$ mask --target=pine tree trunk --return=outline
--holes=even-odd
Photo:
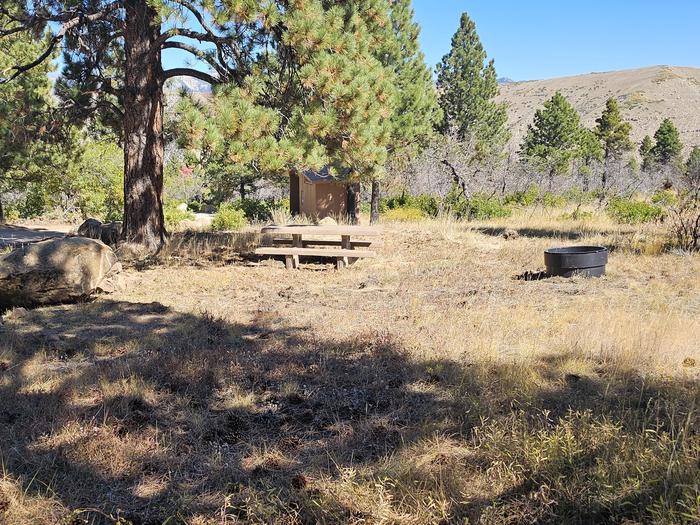
[[[0,194],[0,225],[3,224],[7,223],[6,222],[2,200],[2,194]]]
[[[380,182],[376,179],[372,179],[371,198],[370,224],[376,224],[379,220],[379,212],[380,190]]]
[[[125,241],[144,245],[150,251],[157,252],[167,241],[162,204],[164,143],[163,138],[163,106],[162,102],[163,80],[160,52],[153,47],[160,33],[160,20],[153,8],[141,0],[125,0],[126,14],[124,32],[125,49],[124,142],[125,174],[124,181],[124,216],[122,237]]]
[[[606,153],[604,160],[602,176],[601,182],[602,190],[605,191],[607,184],[607,174],[609,166],[609,155]]]

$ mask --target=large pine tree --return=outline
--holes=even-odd
[[[394,169],[401,169],[428,141],[442,117],[432,76],[419,45],[420,26],[415,22],[410,0],[394,0],[391,5],[390,15],[392,32],[386,39],[386,46],[377,50],[378,57],[386,67],[394,74],[396,89],[395,104],[391,119],[391,134],[389,146],[389,159]],[[377,222],[379,216],[379,201],[380,193],[379,178],[374,178],[372,182],[371,209],[371,223]]]
[[[163,87],[166,80],[178,76],[191,76],[213,84],[225,81],[239,81],[245,74],[253,48],[259,44],[258,35],[267,22],[267,11],[250,9],[249,2],[216,3],[203,0],[91,0],[83,2],[48,0],[9,0],[2,3],[0,12],[5,18],[0,31],[0,37],[8,37],[19,33],[40,34],[44,31],[52,32],[47,46],[35,56],[6,70],[2,82],[11,81],[46,62],[58,47],[64,48],[64,69],[57,85],[57,92],[64,101],[65,108],[78,117],[96,112],[117,125],[123,134],[125,166],[123,239],[142,244],[151,250],[158,250],[166,241],[162,202],[164,145],[163,140]],[[207,67],[207,71],[188,68],[162,69],[161,51],[171,48],[187,52]]]
[[[550,190],[555,176],[567,174],[570,170],[573,160],[582,156],[582,140],[585,140],[584,130],[581,126],[579,114],[563,95],[557,91],[552,98],[546,101],[543,108],[537,110],[532,124],[528,126],[528,130],[521,148],[521,155],[526,159],[537,164],[548,173]]]
[[[626,152],[632,150],[633,146],[632,142],[630,138],[631,125],[623,120],[620,111],[617,101],[613,98],[609,98],[606,102],[606,106],[600,117],[596,121],[595,134],[602,143],[604,154],[605,165],[603,170],[602,183],[603,188],[607,186],[608,171],[610,162],[618,159]]]
[[[203,106],[184,99],[180,106],[180,117],[176,126],[182,145],[199,152],[209,151],[219,163],[228,162],[236,177],[251,177],[274,174],[287,174],[292,170],[330,166],[335,172],[366,181],[378,178],[385,164],[393,128],[391,119],[396,95],[393,70],[384,66],[376,56],[376,49],[389,49],[391,38],[388,4],[383,0],[369,0],[362,2],[321,2],[317,0],[294,4],[277,12],[274,18],[278,33],[272,30],[267,47],[255,59],[251,72],[239,86],[231,85],[218,90],[211,105]]]
[[[2,11],[10,20],[0,28],[0,36],[21,32],[54,31],[48,47],[33,60],[17,64],[3,80],[8,81],[43,63],[60,43],[65,49],[63,75],[56,88],[68,107],[78,115],[99,111],[104,118],[117,124],[123,134],[125,154],[125,198],[123,239],[157,250],[166,240],[162,204],[163,174],[163,84],[174,76],[190,76],[214,84],[229,83],[228,97],[242,96],[229,107],[257,105],[275,111],[281,120],[270,139],[283,146],[284,160],[299,162],[299,168],[327,162],[351,168],[363,176],[370,176],[384,165],[391,128],[389,124],[392,106],[391,75],[372,54],[384,46],[384,35],[389,33],[388,0],[318,1],[295,2],[260,0],[213,2],[206,0],[93,0],[82,2],[48,0],[29,2],[19,0],[3,3]],[[161,51],[175,48],[188,53],[207,69],[176,68],[162,69]]]
[[[678,162],[682,153],[683,147],[678,130],[670,119],[666,118],[662,122],[659,127],[654,136],[655,144],[651,151],[654,161],[664,166],[668,166]]]
[[[13,83],[0,84],[0,223],[6,222],[3,204],[3,193],[31,182],[38,182],[51,171],[55,162],[51,145],[56,140],[59,121],[51,105],[49,74],[51,64],[47,62],[33,69]],[[17,63],[32,60],[38,53],[42,52],[47,43],[40,37],[36,38],[29,34],[15,33],[0,39],[0,77]],[[0,27],[6,24],[10,21],[0,14]]]
[[[654,147],[654,143],[652,138],[648,135],[645,136],[640,144],[639,150],[639,154],[641,158],[642,162],[642,171],[648,171],[652,166],[654,161],[652,152]]]
[[[476,139],[483,155],[500,154],[509,138],[509,134],[506,127],[507,117],[505,105],[497,103],[493,100],[499,92],[494,60],[487,61],[487,55],[480,41],[474,23],[465,12],[461,17],[459,29],[452,38],[451,49],[443,58],[437,69],[437,81],[441,107],[444,113],[444,125],[446,130],[455,129],[460,139],[464,139],[470,136]]]

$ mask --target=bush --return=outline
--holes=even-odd
[[[223,203],[215,215],[211,226],[213,231],[236,231],[241,229],[247,225],[246,215],[244,211],[238,208],[232,203]]]
[[[500,199],[481,194],[477,194],[468,200],[469,210],[469,219],[482,220],[510,216],[511,212],[511,209],[503,203]]]
[[[192,220],[195,218],[193,213],[189,211],[183,211],[177,208],[180,203],[169,201],[164,204],[164,216],[166,227],[169,229],[177,229],[181,223],[186,220]]]
[[[390,221],[406,222],[415,221],[419,221],[426,217],[423,211],[417,208],[407,207],[400,207],[387,210],[382,216],[385,220]]]
[[[572,188],[563,193],[563,198],[570,203],[574,203],[578,205],[584,205],[593,203],[596,199],[596,193],[590,191],[586,192],[579,188]]]
[[[655,205],[663,207],[669,207],[674,205],[677,203],[678,199],[675,193],[671,190],[659,190],[652,196],[651,201]]]
[[[469,203],[461,190],[454,184],[452,188],[443,201],[443,208],[459,219],[464,218],[464,219],[469,218]]]
[[[445,198],[444,203],[444,207],[458,218],[472,220],[483,220],[501,217],[506,217],[511,215],[511,208],[499,199],[495,197],[482,194],[476,194],[468,199],[463,194],[455,185]]]
[[[424,195],[419,195],[413,198],[413,207],[420,209],[426,216],[435,217],[437,216],[440,209],[440,204],[439,199],[434,196],[430,195],[422,194]]]
[[[516,205],[528,207],[534,205],[537,201],[540,191],[536,184],[531,184],[526,191],[518,191],[507,195],[504,200],[504,204],[509,205]]]
[[[675,245],[680,249],[693,252],[700,251],[700,192],[681,192],[678,196],[674,205],[669,208],[668,214],[671,233],[675,239]]]
[[[84,218],[90,217],[108,221],[121,220],[123,212],[123,151],[117,144],[108,141],[88,142],[72,174],[72,190],[77,198],[77,205]]]
[[[411,208],[421,210],[425,216],[436,217],[440,209],[440,200],[435,196],[424,194],[414,196],[403,193],[399,196],[395,196],[380,200],[380,213],[390,210],[404,208]]]
[[[289,198],[279,200],[271,199],[253,199],[247,198],[237,200],[232,203],[234,208],[243,212],[245,217],[248,222],[266,222],[271,220],[274,210],[283,209],[289,210]]]
[[[558,208],[566,206],[567,199],[563,196],[557,195],[551,192],[547,192],[542,195],[541,200],[543,207]]]
[[[627,224],[638,224],[652,222],[663,217],[665,213],[663,209],[659,207],[643,201],[636,201],[619,198],[611,200],[607,207],[608,214],[614,219],[619,222]]]

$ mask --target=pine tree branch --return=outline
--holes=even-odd
[[[215,32],[211,28],[206,22],[199,9],[187,0],[171,0],[172,2],[180,5],[186,8],[197,20],[200,25],[208,35],[216,36]]]
[[[204,72],[189,68],[172,68],[174,69],[164,70],[163,75],[164,80],[174,77],[179,76],[187,76],[199,79],[212,85],[216,85],[222,82],[220,80]]]
[[[224,57],[227,54],[232,55],[235,60],[239,63],[243,63],[243,57],[241,51],[231,37],[217,35],[212,32],[211,33],[195,31],[185,28],[176,27],[163,32],[160,36],[154,43],[153,50],[159,50],[164,49],[171,38],[178,36],[195,40],[201,43],[206,42],[214,44],[217,50],[217,64],[216,69],[222,78],[241,78],[241,73],[228,66]]]
[[[7,78],[0,78],[0,85],[4,84],[11,81],[23,73],[30,70],[44,62],[53,52],[56,46],[70,30],[75,28],[104,18],[121,7],[121,1],[116,1],[107,5],[106,8],[96,13],[86,15],[82,13],[65,21],[57,33],[52,36],[46,49],[34,60],[26,64],[13,67],[14,73]],[[36,24],[38,20],[43,22],[48,21],[63,21],[66,13],[58,15],[45,17],[39,17],[35,15],[30,16],[26,21],[24,28],[27,30],[31,29]]]
[[[184,42],[176,41],[167,41],[162,45],[161,49],[166,49],[170,48],[183,50],[190,53],[199,59],[211,65],[217,72],[222,77],[226,76],[227,72],[216,59],[204,51]]]

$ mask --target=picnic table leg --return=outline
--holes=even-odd
[[[347,249],[351,250],[354,249],[351,242],[349,235],[341,235],[341,246],[343,249]],[[352,258],[344,257],[344,263],[346,267],[356,262],[357,258]]]
[[[292,246],[296,248],[303,248],[302,234],[292,234]],[[299,255],[292,255],[292,267],[296,269],[299,267]]]
[[[286,269],[292,269],[294,268],[294,264],[293,257],[292,255],[286,255],[285,258],[285,263]]]

